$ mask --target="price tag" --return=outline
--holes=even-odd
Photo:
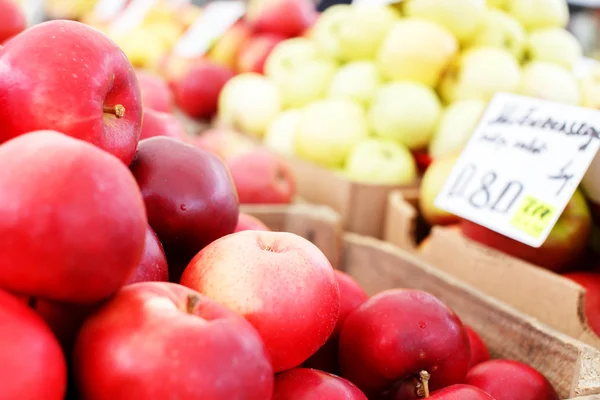
[[[101,21],[108,21],[114,18],[125,6],[128,0],[99,0],[96,4],[94,8],[93,13],[96,18]]]
[[[578,186],[600,146],[600,111],[541,100],[512,94],[500,93],[492,99],[473,134],[456,163],[442,190],[435,201],[436,206],[509,237],[534,247],[541,247]]]
[[[112,22],[109,27],[109,32],[113,35],[122,35],[134,29],[138,26],[142,24],[148,12],[157,4],[159,0],[131,0],[129,4]]]
[[[198,57],[206,53],[212,46],[216,40],[220,37],[246,13],[246,5],[245,1],[216,1],[208,4],[198,18],[188,29],[185,33],[174,46],[173,53],[178,56],[188,58],[193,58]]]

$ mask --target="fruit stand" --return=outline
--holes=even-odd
[[[214,0],[0,0],[0,237],[0,400],[600,400],[600,65],[596,59],[600,4],[551,0]]]

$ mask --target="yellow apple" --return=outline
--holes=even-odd
[[[581,95],[578,83],[573,73],[558,65],[551,63],[539,61],[534,61],[524,67],[523,74],[519,89],[519,93],[529,96],[562,103],[577,105],[581,103]]]
[[[331,82],[329,89],[329,96],[333,98],[347,98],[353,100],[366,107],[370,104],[373,97],[381,82],[381,78],[375,63],[368,61],[356,61],[345,65],[338,69]]]
[[[294,155],[294,149],[295,135],[300,119],[301,111],[293,109],[284,111],[280,114],[272,121],[267,130],[263,140],[266,147],[278,153],[286,155]]]
[[[306,38],[292,38],[281,42],[271,51],[264,64],[264,74],[276,80],[286,79],[289,74],[293,73],[293,69],[305,62],[324,58],[315,42]]]
[[[462,150],[474,131],[487,105],[484,101],[474,99],[459,101],[448,106],[443,112],[436,130],[429,144],[429,155],[435,158],[441,157]]]
[[[519,22],[509,14],[500,10],[494,9],[488,9],[485,11],[484,22],[478,28],[469,40],[466,41],[465,47],[496,47],[505,49],[514,55],[517,60],[521,60],[524,54],[527,40],[526,32]]]
[[[294,153],[302,158],[330,168],[339,168],[343,167],[348,156],[356,144],[368,137],[369,133],[364,110],[359,104],[346,99],[325,99],[314,102],[302,109],[294,139]]]
[[[595,65],[589,72],[584,75],[580,77],[579,82],[581,94],[581,105],[585,107],[600,109],[600,66]]]
[[[567,0],[507,0],[507,10],[524,26],[526,30],[531,30],[550,27],[565,27],[569,19],[569,12]]]
[[[459,155],[455,153],[434,160],[424,173],[420,186],[419,207],[421,214],[426,222],[431,225],[449,225],[461,221],[458,217],[446,211],[435,206],[435,200],[441,191],[453,168]]]
[[[377,65],[384,78],[396,81],[406,80],[419,82],[430,86],[435,87],[442,74],[458,51],[458,43],[452,34],[444,28],[432,22],[414,18],[405,18],[395,24],[388,34],[380,48],[377,57]]]
[[[168,43],[162,40],[158,33],[154,32],[150,27],[139,27],[123,35],[112,38],[127,56],[133,66],[139,68],[143,68],[153,70],[157,70],[160,63],[169,50]]]
[[[271,79],[256,73],[246,73],[235,76],[226,83],[219,96],[219,104],[218,117],[223,124],[256,136],[262,137],[271,123],[281,111],[280,97],[276,86]]]
[[[469,39],[483,22],[484,14],[486,7],[485,0],[404,0],[403,12],[408,16],[426,19],[445,27],[461,42]]]
[[[488,7],[498,9],[502,9],[500,10],[506,9],[508,0],[487,0],[486,2]]]
[[[374,98],[368,114],[369,123],[375,135],[383,138],[392,139],[414,150],[423,148],[427,146],[438,122],[442,108],[436,93],[429,87],[419,83],[407,82],[397,82],[384,85],[378,90]]]
[[[391,185],[407,185],[413,183],[417,177],[417,166],[411,152],[404,146],[390,140],[384,139],[368,139],[360,142],[354,147],[347,160],[345,171],[346,176],[352,180],[363,183]]]
[[[309,32],[309,36],[313,39],[319,48],[328,56],[336,60],[340,60],[342,51],[338,33],[339,28],[352,12],[352,6],[345,4],[338,4],[327,8],[321,14]]]
[[[463,52],[445,75],[440,87],[440,92],[444,100],[449,103],[461,100],[476,99],[487,101],[497,92],[512,92],[517,91],[521,77],[521,68],[514,56],[506,50],[493,47],[476,47]]]
[[[582,47],[578,40],[574,35],[563,28],[556,27],[554,28],[546,28],[532,31],[529,36],[527,50],[529,59],[535,61],[544,61],[558,64],[570,70],[572,70],[576,62],[580,60],[583,55]]]
[[[316,100],[326,97],[331,81],[337,69],[337,65],[333,61],[325,60],[311,60],[293,67],[288,75],[274,80],[280,92],[282,104],[283,108],[298,108],[308,104]]]

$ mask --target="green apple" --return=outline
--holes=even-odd
[[[458,158],[458,153],[452,153],[436,159],[435,159],[427,169],[423,175],[420,185],[419,202],[419,208],[422,218],[430,225],[449,225],[460,222],[460,218],[436,206],[435,201],[442,190]]]
[[[338,4],[327,8],[321,14],[309,32],[309,36],[314,40],[318,47],[322,50],[324,54],[336,60],[341,60],[342,51],[338,33],[340,29],[340,27],[352,12],[352,6],[345,4]]]
[[[577,38],[565,29],[558,27],[534,30],[530,33],[527,47],[528,59],[535,61],[544,61],[558,64],[570,70],[572,70],[576,62],[580,60],[583,55],[582,47]]]
[[[428,153],[434,158],[441,157],[462,150],[471,136],[477,125],[487,105],[484,101],[474,99],[459,101],[448,106],[443,112],[436,130],[429,144],[429,149]]]
[[[419,82],[432,87],[436,86],[442,74],[451,62],[458,50],[458,43],[454,36],[446,29],[430,21],[413,18],[405,18],[395,24],[388,34],[380,48],[377,57],[377,65],[384,78],[395,81],[402,81],[406,80]]]
[[[505,49],[514,55],[517,60],[521,60],[524,54],[527,40],[526,32],[519,22],[509,14],[497,9],[488,9],[485,11],[484,22],[478,28],[469,40],[466,41],[465,47],[496,47]]]
[[[476,99],[488,102],[496,92],[512,92],[517,91],[521,77],[521,68],[515,57],[506,50],[493,47],[476,47],[463,52],[445,75],[440,87],[440,94],[447,103],[452,103],[459,100]]]
[[[299,157],[330,168],[342,168],[355,145],[369,136],[369,131],[364,110],[360,105],[352,101],[344,99],[323,99],[308,105],[302,109],[294,139],[294,153]]]
[[[274,120],[273,120],[269,126],[263,139],[263,142],[266,147],[278,153],[290,156],[294,154],[294,148],[295,134],[297,129],[301,114],[300,110],[292,109],[281,112]]]
[[[558,65],[551,63],[539,61],[533,61],[524,67],[523,74],[519,89],[519,93],[529,96],[562,103],[577,105],[581,103],[581,95],[578,83],[573,73]]]
[[[316,60],[306,61],[295,66],[291,69],[287,75],[279,77],[274,80],[279,90],[281,97],[282,104],[284,108],[299,108],[316,100],[326,97],[332,79],[337,69],[337,65],[334,61],[314,59]]]
[[[507,11],[511,14],[524,26],[526,30],[531,30],[552,27],[565,27],[569,19],[569,12],[567,0],[507,0]]]
[[[440,117],[442,107],[436,94],[430,87],[414,82],[397,82],[384,85],[378,90],[374,98],[368,114],[369,123],[374,134],[380,137],[394,140],[413,150],[425,148],[428,144]]]
[[[381,78],[377,67],[373,62],[367,61],[355,61],[347,64],[338,69],[331,82],[329,89],[329,96],[333,98],[345,98],[353,100],[365,107],[369,106],[376,91],[381,84]]]
[[[413,183],[417,177],[417,166],[411,152],[404,146],[390,140],[382,139],[368,139],[360,142],[356,145],[348,157],[346,164],[346,176],[355,182],[389,185],[407,185]]]
[[[469,39],[483,22],[484,14],[486,7],[485,0],[404,0],[403,12],[408,16],[426,19],[436,23],[446,28],[461,42]]]
[[[244,73],[234,77],[227,82],[221,91],[218,103],[219,107],[218,116],[221,122],[232,127],[259,137],[263,136],[268,126],[281,110],[281,101],[276,85],[271,79],[257,73]]]
[[[276,80],[285,79],[293,70],[297,66],[307,61],[311,61],[323,58],[323,55],[314,41],[307,38],[298,37],[282,41],[271,51],[266,60],[264,66],[264,74]]]

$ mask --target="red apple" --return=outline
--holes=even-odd
[[[142,113],[141,98],[134,70],[124,53],[107,36],[95,29],[78,22],[62,20],[57,20],[36,25],[10,40],[0,53],[0,63],[3,77],[0,81],[0,142],[31,131],[46,129],[56,130],[71,136],[88,141],[116,156],[128,165],[134,156],[141,128]]]
[[[75,348],[75,373],[82,397],[89,400],[102,399],[192,399],[221,400],[225,399],[254,400],[270,399],[273,391],[273,370],[263,343],[255,329],[243,319],[225,307],[194,291],[176,284],[161,282],[145,282],[124,287],[117,295],[85,322],[78,337]]]
[[[142,257],[137,267],[127,281],[126,284],[130,284],[149,281],[169,281],[169,271],[167,262],[162,245],[157,236],[150,226],[148,226],[146,232],[145,244]]]
[[[465,326],[469,339],[470,346],[471,360],[469,367],[469,369],[480,363],[490,360],[490,356],[489,352],[485,343],[481,338],[478,333],[468,326]]]
[[[186,131],[181,121],[172,114],[153,110],[148,108],[144,108],[144,113],[141,133],[140,136],[140,140],[158,136],[165,136],[177,139],[182,140],[186,137]]]
[[[251,151],[229,158],[226,161],[236,187],[241,204],[284,204],[291,203],[295,194],[296,185],[294,176],[289,166],[281,157],[267,150],[260,148],[256,148]]]
[[[2,326],[0,333],[0,342],[3,346],[0,352],[0,373],[2,377],[1,398],[6,399],[28,399],[63,400],[66,390],[66,363],[59,344],[50,329],[37,314],[21,301],[5,291],[0,291],[0,322]]]
[[[12,0],[0,0],[0,44],[4,43],[27,28],[27,22],[23,11],[19,5]]]
[[[594,272],[574,272],[570,273],[564,274],[565,277],[570,279],[582,286],[585,290],[584,309],[585,317],[590,327],[596,334],[600,336],[600,273]]]
[[[318,15],[315,4],[312,0],[252,0],[249,5],[246,19],[252,28],[257,32],[272,33],[281,35],[287,37],[293,37],[302,35],[307,29],[311,27],[316,20]]]
[[[270,229],[261,221],[257,218],[245,213],[240,212],[238,219],[237,228],[236,226],[235,232],[250,230],[261,231],[270,231]]]
[[[265,61],[271,52],[285,37],[281,35],[266,33],[254,36],[245,42],[238,52],[236,64],[236,69],[237,73],[252,72],[263,74]]]
[[[221,36],[212,47],[208,53],[207,58],[214,62],[227,67],[235,70],[237,55],[244,42],[252,36],[253,31],[243,19],[238,21]]]
[[[207,60],[200,60],[191,66],[189,70],[173,81],[171,85],[174,93],[175,101],[181,110],[191,117],[196,118],[209,118],[216,114],[218,105],[218,100],[221,90],[227,81],[234,76],[233,71],[226,67]]]
[[[168,84],[160,75],[150,72],[142,70],[136,70],[136,74],[138,81],[141,94],[142,104],[144,108],[162,112],[172,112],[174,105],[173,95]]]
[[[15,292],[58,301],[95,303],[111,295],[122,286],[140,260],[143,251],[147,222],[143,200],[135,180],[125,165],[115,157],[86,142],[53,131],[41,131],[20,136],[0,145],[0,236],[4,238],[0,243],[0,287]]]
[[[432,400],[496,400],[486,392],[473,386],[461,384],[457,384],[444,388],[432,393],[428,398]]]
[[[467,372],[470,360],[469,338],[458,316],[442,302],[430,294],[417,290],[395,289],[382,292],[372,297],[351,313],[344,322],[340,336],[339,357],[342,376],[350,380],[371,397],[387,391],[398,382],[405,380],[412,381],[422,370],[431,374],[430,387],[435,390],[457,383],[462,383]]]
[[[497,400],[560,400],[554,389],[547,379],[536,370],[529,366],[519,362],[510,360],[491,360],[480,364],[472,368],[467,375],[465,383],[480,388]]]
[[[241,314],[258,330],[266,345],[276,373],[298,366],[318,350],[332,333],[339,315],[340,299],[339,288],[335,278],[334,271],[327,259],[317,247],[307,240],[291,233],[276,232],[242,231],[219,239],[205,248],[190,262],[181,279],[181,284],[190,287]]]
[[[171,256],[177,256],[184,259],[184,266],[199,251],[205,246],[215,240],[234,231],[237,224],[239,205],[234,185],[227,168],[219,158],[212,154],[177,140],[165,137],[156,137],[140,141],[135,159],[130,167],[141,189],[146,206],[149,224],[158,236],[166,252],[169,263],[171,280],[178,281],[182,270],[177,270],[171,263]]]
[[[515,257],[556,272],[563,272],[574,267],[576,262],[584,253],[591,234],[592,220],[586,201],[581,192],[576,191],[544,243],[540,248],[535,248],[509,238],[467,220],[461,221],[461,229],[464,235],[471,239]]]
[[[219,128],[212,128],[193,138],[189,139],[189,143],[199,148],[210,152],[218,156],[224,160],[246,152],[256,147],[254,143],[242,136],[233,134],[225,129]]]
[[[327,373],[313,369],[303,368],[296,368],[281,373],[276,376],[273,400],[367,400],[367,397],[351,382],[343,378]]]

